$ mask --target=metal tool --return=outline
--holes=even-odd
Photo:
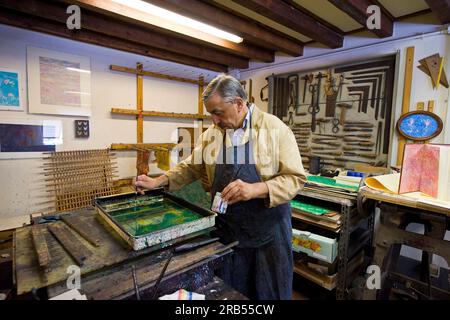
[[[341,109],[340,116],[340,123],[343,125],[345,122],[346,124],[345,119],[347,110],[349,110],[351,109],[353,105],[352,104],[344,103],[339,103],[338,102],[337,107]]]
[[[379,120],[377,129],[376,144],[376,152],[379,153],[380,153],[381,149],[381,143],[382,139],[381,138],[382,128],[383,124],[381,120],[380,122]]]
[[[370,128],[359,129],[350,127],[351,128],[345,127],[344,127],[343,131],[348,132],[370,132],[374,131]]]
[[[303,103],[305,103],[306,93],[308,83],[312,81],[312,76],[313,76],[312,74],[308,75],[308,74],[302,77],[303,81],[304,79],[303,97]]]
[[[377,157],[377,155],[375,154],[358,153],[352,152],[344,152],[344,155],[347,156],[352,156],[368,158],[373,158],[373,159]]]
[[[333,118],[332,123],[332,132],[335,133],[339,132],[339,126],[340,122],[339,119],[335,118]]]
[[[315,124],[316,118],[316,114],[321,111],[320,110],[320,99],[321,81],[324,76],[320,71],[316,77],[317,79],[317,84],[315,85],[310,85],[310,93],[311,91],[314,97],[314,92],[315,94],[315,99],[312,99],[312,103],[310,107],[308,108],[308,112],[311,113],[312,117],[311,126],[311,131],[314,132],[315,130],[316,122]]]
[[[132,275],[135,291],[136,298],[137,300],[141,300],[140,296],[140,292],[138,286],[135,267],[136,266],[132,265]]]

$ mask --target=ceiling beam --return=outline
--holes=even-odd
[[[432,11],[438,18],[442,24],[446,24],[450,23],[450,0],[425,0],[428,5],[431,9]]]
[[[370,0],[328,0],[328,1],[347,14],[363,26],[366,27],[368,18],[371,14],[367,12],[367,8],[371,5],[376,5],[380,7],[380,29],[375,29],[369,30],[379,37],[383,38],[392,36],[393,32],[394,20],[390,14],[384,7],[380,5],[378,1]]]
[[[288,4],[280,0],[276,1],[270,0],[240,0],[238,3],[243,6],[273,20],[278,23],[328,46],[332,48],[338,48],[343,46],[343,36],[332,29],[324,25],[310,16]]]
[[[214,26],[226,31],[239,35],[247,42],[273,50],[284,52],[292,56],[301,56],[303,53],[303,45],[299,39],[295,41],[270,30],[260,26],[256,23],[244,18],[225,11],[212,2],[208,3],[196,0],[150,0],[149,2],[163,8]]]
[[[294,0],[282,0],[285,2],[300,11],[310,16],[324,25],[338,33],[345,36],[345,32],[330,22],[325,20],[308,10],[299,4]]]
[[[229,54],[209,48],[203,48],[190,42],[180,39],[175,41],[161,34],[156,33],[152,31],[146,31],[135,26],[131,26],[121,22],[114,22],[107,18],[83,9],[81,22],[82,28],[148,46],[165,50],[224,65],[239,69],[248,68],[248,59]],[[4,0],[0,0],[0,5],[19,12],[63,23],[65,24],[68,16],[65,5],[35,0],[10,1]]]
[[[169,23],[163,19],[159,19],[157,24],[155,18],[152,25],[149,20],[150,16],[146,13],[115,2],[104,0],[59,0],[71,4],[77,4],[83,8],[92,10],[104,15],[111,17],[115,20],[122,21],[147,29],[157,31],[155,32],[166,34],[167,36],[192,42],[197,43],[198,45],[210,47],[240,56],[265,62],[274,62],[274,52],[258,47],[242,43],[236,43],[229,41],[186,27],[181,27],[178,25]]]
[[[228,72],[227,66],[198,59],[171,52],[142,45],[117,38],[111,37],[83,29],[72,31],[68,29],[65,24],[57,23],[43,19],[26,15],[7,9],[0,7],[0,23],[35,31],[53,35],[73,40],[92,44],[137,54],[150,57],[192,66],[204,69],[220,72]]]

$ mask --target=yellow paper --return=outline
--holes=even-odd
[[[399,185],[400,179],[400,174],[396,173],[392,174],[389,174],[370,177],[366,178],[365,182],[367,186],[373,189],[385,192],[391,193],[398,194]]]
[[[170,152],[167,150],[161,151],[159,150],[155,152],[155,155],[157,163],[158,168],[159,168],[162,170],[166,171],[170,169]]]

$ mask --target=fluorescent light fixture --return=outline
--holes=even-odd
[[[82,73],[92,73],[88,70],[87,70],[76,68],[70,67],[66,67],[67,70],[74,71]]]
[[[156,6],[141,0],[112,0],[112,1],[131,8],[165,19],[177,24],[185,26],[208,34],[227,40],[237,43],[243,42],[243,38],[240,37],[204,23],[195,20],[178,14],[173,12]]]

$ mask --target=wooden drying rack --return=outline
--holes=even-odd
[[[171,118],[184,119],[191,119],[199,121],[199,132],[203,132],[203,120],[211,118],[204,114],[202,98],[202,94],[205,83],[202,75],[198,80],[172,76],[143,70],[143,63],[137,63],[136,68],[130,68],[111,64],[110,69],[114,71],[136,74],[137,80],[137,110],[118,107],[112,107],[111,113],[116,114],[136,116],[137,124],[137,143],[133,144],[127,144],[115,143],[111,144],[111,149],[116,150],[137,150],[137,174],[147,174],[149,169],[148,166],[149,151],[154,150],[162,152],[168,152],[176,145],[171,143],[143,143],[143,117]],[[190,113],[175,113],[145,110],[143,107],[143,77],[145,76],[193,84],[198,85],[198,113],[194,114]]]

